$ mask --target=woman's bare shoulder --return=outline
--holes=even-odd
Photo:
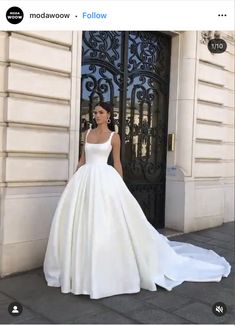
[[[118,138],[119,137],[120,139],[119,133],[118,133],[114,131],[113,132],[113,137]],[[111,131],[111,133],[112,133],[112,132]]]

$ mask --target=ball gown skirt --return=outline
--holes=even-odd
[[[85,142],[85,149],[86,163],[79,168],[71,178],[65,188],[58,203],[52,222],[43,267],[45,277],[48,286],[61,287],[61,293],[86,294],[92,299],[127,293],[138,293],[141,288],[151,291],[157,291],[157,284],[169,291],[185,281],[204,282],[219,282],[221,278],[229,275],[231,266],[225,259],[214,252],[188,243],[171,241],[161,234],[149,223],[137,201],[130,192],[118,172],[111,166],[106,163],[112,148],[111,141],[113,131],[106,142],[101,144],[94,144]]]

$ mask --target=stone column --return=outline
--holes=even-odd
[[[70,123],[70,137],[69,160],[69,180],[72,176],[76,168],[80,154],[79,151],[79,145],[80,123],[80,109],[81,97],[80,99],[81,93],[81,71],[82,65],[81,67],[82,55],[82,31],[73,31],[72,45],[71,54],[72,58],[71,59],[72,70],[71,81],[71,100]]]
[[[172,48],[171,71],[170,87],[169,110],[168,133],[175,132],[175,152],[167,152],[167,167],[174,166],[176,169],[174,174],[168,173],[166,179],[166,201],[165,224],[166,228],[172,228],[178,230],[183,231],[185,227],[186,211],[186,193],[185,180],[192,177],[193,151],[193,141],[195,114],[195,109],[197,78],[197,33],[193,31],[186,31],[172,38]]]

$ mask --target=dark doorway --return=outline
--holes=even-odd
[[[94,105],[100,101],[109,101],[113,103],[114,107],[115,127],[121,138],[121,157],[125,183],[138,201],[150,223],[156,228],[164,228],[166,159],[167,145],[167,131],[171,45],[171,37],[159,32],[142,32],[88,31],[83,33],[82,62],[81,107],[81,140],[85,131],[92,123]]]

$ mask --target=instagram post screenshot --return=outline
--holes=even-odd
[[[0,1],[0,324],[47,325],[90,324],[215,325],[235,325],[234,187],[234,126],[235,56],[234,1],[120,0],[19,1]]]

